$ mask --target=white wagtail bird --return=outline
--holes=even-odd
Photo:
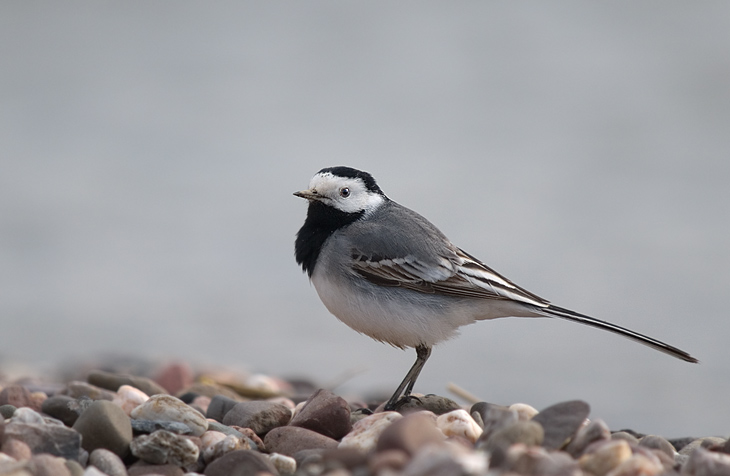
[[[408,397],[434,345],[455,335],[458,328],[476,321],[505,317],[555,317],[611,331],[683,360],[696,363],[697,359],[677,348],[637,332],[560,307],[518,286],[454,244],[435,226],[419,214],[389,199],[369,173],[347,167],[340,166],[321,169],[310,181],[309,189],[293,193],[309,202],[306,220],[296,236],[295,259],[308,275],[323,303],[332,314],[356,331],[399,348],[414,347],[417,354],[416,361],[385,406],[386,410],[396,409],[401,396]]]

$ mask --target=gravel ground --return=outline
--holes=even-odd
[[[690,475],[730,475],[730,440],[714,437],[667,439],[659,435],[645,435],[629,430],[612,430],[581,400],[561,402],[539,410],[525,403],[506,405],[483,402],[460,403],[438,395],[417,395],[403,402],[397,412],[382,411],[383,398],[341,396],[305,381],[290,381],[262,374],[244,374],[217,369],[195,371],[184,362],[160,365],[109,365],[64,371],[59,379],[0,377],[0,475],[31,475],[86,476],[299,474],[304,475],[578,475],[615,476],[675,474]]]

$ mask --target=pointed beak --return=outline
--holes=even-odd
[[[316,200],[320,198],[316,191],[312,190],[301,190],[303,191],[298,191],[293,193],[295,196],[309,200]]]

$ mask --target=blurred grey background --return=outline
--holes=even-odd
[[[567,399],[584,398],[609,426],[672,436],[728,435],[730,419],[727,409],[730,322],[725,301],[730,280],[730,2],[340,2],[41,2],[17,0],[0,5],[0,303],[2,363],[49,367],[65,360],[113,354],[221,365],[284,376],[309,376],[324,385],[344,379],[337,393],[392,392],[416,357],[412,350],[404,352],[362,337],[328,314],[292,257],[294,236],[304,219],[307,204],[294,196],[322,166],[349,165],[371,172],[389,197],[424,214],[459,245],[517,283],[560,305],[626,326],[686,349],[703,362],[693,366],[614,335],[556,320],[505,319],[464,327],[461,337],[437,347],[415,390],[444,394],[450,381],[493,403],[527,402],[538,408]]]

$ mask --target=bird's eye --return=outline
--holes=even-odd
[[[339,193],[341,197],[346,198],[350,196],[350,190],[348,187],[344,187],[340,189]]]

